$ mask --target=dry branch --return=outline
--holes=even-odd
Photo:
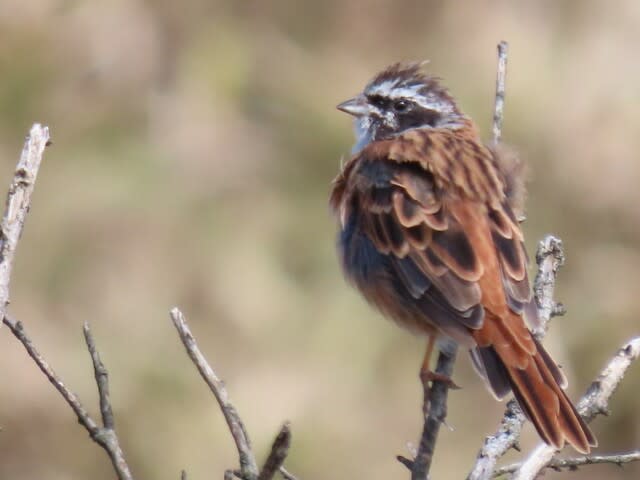
[[[49,128],[36,123],[32,127],[27,137],[9,189],[4,213],[0,227],[0,318],[4,318],[9,301],[9,286],[15,251],[22,232],[26,216],[29,210],[32,194],[45,147],[50,143]]]
[[[106,369],[101,361],[88,325],[84,324],[84,333],[87,347],[92,359],[98,390],[103,423],[101,428],[84,407],[77,396],[70,390],[65,385],[49,364],[39,352],[26,332],[21,322],[12,319],[5,315],[3,321],[10,329],[14,335],[23,345],[27,352],[52,385],[56,388],[77,416],[79,422],[88,432],[91,438],[106,451],[118,476],[119,480],[133,480],[114,428],[114,421],[109,397],[108,376]]]
[[[234,476],[244,480],[271,480],[278,470],[286,480],[296,480],[294,476],[284,469],[283,465],[289,450],[291,439],[290,427],[288,423],[284,424],[276,438],[261,472],[259,471],[246,429],[234,405],[230,401],[228,393],[223,383],[216,374],[198,347],[197,343],[187,324],[183,314],[178,308],[172,308],[170,315],[189,356],[214,395],[224,416],[237,448],[240,466],[239,470],[227,470],[224,475],[225,480],[231,480]]]
[[[288,454],[291,442],[291,433],[289,424],[287,421],[282,427],[279,433],[274,441],[269,455],[266,460],[258,478],[258,480],[271,480],[274,476],[281,468]]]
[[[182,313],[178,308],[173,308],[169,313],[189,356],[197,368],[201,376],[208,386],[215,397],[225,418],[239,454],[240,472],[245,479],[256,479],[259,474],[257,463],[253,453],[248,435],[241,419],[230,399],[224,384],[215,373],[200,350],[194,337],[190,330]]]
[[[621,466],[625,464],[640,461],[640,449],[626,454],[602,455],[593,455],[562,459],[552,459],[546,467],[559,471],[565,469],[572,471],[581,466],[606,463]],[[522,465],[518,463],[499,468],[494,473],[494,477],[498,477],[516,472]]]
[[[499,144],[501,139],[504,113],[505,89],[507,60],[508,52],[508,45],[506,41],[502,41],[497,45],[498,55],[498,62],[496,80],[496,90],[494,104],[493,127],[493,141],[494,145]]]

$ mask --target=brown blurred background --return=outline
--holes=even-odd
[[[0,5],[0,178],[4,193],[27,131],[34,120],[49,124],[55,144],[47,150],[15,267],[11,309],[64,380],[97,413],[95,386],[81,331],[82,321],[89,320],[112,378],[112,397],[123,446],[136,478],[175,479],[186,468],[191,479],[221,478],[223,470],[238,463],[233,446],[215,402],[187,358],[167,315],[170,307],[180,305],[243,416],[261,460],[282,421],[291,420],[295,439],[287,466],[302,478],[408,478],[395,456],[419,435],[421,393],[417,375],[424,343],[379,318],[343,280],[334,255],[334,223],[326,208],[329,184],[352,143],[350,120],[333,106],[358,91],[375,71],[398,59],[427,59],[489,139],[497,41],[510,41],[504,140],[517,148],[533,170],[526,233],[531,253],[544,233],[552,232],[564,239],[568,261],[559,278],[558,295],[570,313],[554,322],[546,343],[569,373],[571,397],[579,396],[619,345],[639,331],[640,202],[640,107],[640,5],[639,1],[493,2],[360,1],[145,1],[1,0]],[[110,464],[6,328],[0,331],[0,479],[112,479]],[[504,407],[491,398],[462,355],[454,379],[465,388],[451,395],[448,430],[442,430],[433,478],[463,478],[486,434],[494,429]],[[640,446],[640,368],[636,365],[613,400],[611,416],[593,423],[603,454]],[[591,466],[571,478],[639,478],[639,467]],[[536,439],[529,425],[523,448]],[[549,473],[546,478],[565,478],[572,474]]]

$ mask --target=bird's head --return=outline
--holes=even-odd
[[[422,128],[460,128],[463,117],[454,100],[445,88],[441,86],[437,78],[427,75],[423,69],[424,63],[396,63],[379,73],[370,81],[361,94],[338,105],[338,109],[355,117],[355,125],[356,143],[353,149],[354,153],[362,149],[370,142],[391,138],[409,129]]]

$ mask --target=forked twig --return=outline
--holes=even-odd
[[[240,466],[240,470],[227,470],[224,476],[225,480],[229,480],[235,476],[244,480],[271,480],[278,470],[286,480],[297,480],[282,466],[287,456],[291,441],[290,426],[288,422],[284,424],[272,445],[271,451],[261,471],[259,471],[246,429],[236,409],[230,400],[226,388],[209,364],[206,358],[200,350],[182,312],[177,308],[172,308],[170,315],[176,329],[189,356],[214,395],[224,416],[237,448]]]
[[[235,443],[239,455],[240,471],[247,480],[257,479],[259,473],[257,463],[251,447],[250,440],[243,423],[236,409],[230,400],[224,384],[215,373],[200,350],[194,337],[186,322],[183,313],[177,308],[173,308],[170,312],[170,316],[186,350],[192,361],[196,366],[201,376],[214,395],[220,407]]]
[[[84,333],[87,347],[92,359],[99,396],[103,425],[99,426],[83,406],[76,394],[69,390],[63,382],[36,348],[31,339],[27,334],[21,322],[12,319],[5,315],[3,322],[23,345],[29,355],[49,381],[58,391],[77,416],[79,422],[88,432],[91,438],[106,451],[118,476],[119,480],[133,480],[132,476],[119,443],[115,430],[113,415],[110,403],[107,371],[101,360],[91,333],[88,324],[84,323]]]

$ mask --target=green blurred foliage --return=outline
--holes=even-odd
[[[95,387],[81,335],[81,322],[90,321],[112,379],[112,397],[123,446],[137,478],[176,478],[183,467],[193,479],[218,477],[237,462],[230,437],[211,396],[185,356],[167,315],[173,304],[183,308],[203,348],[229,388],[262,459],[282,420],[292,420],[294,442],[288,466],[302,478],[407,478],[394,458],[421,430],[417,372],[424,343],[379,318],[342,279],[334,254],[334,222],[327,210],[328,185],[351,146],[350,121],[333,106],[359,90],[374,72],[395,60],[426,58],[488,137],[493,96],[496,43],[503,38],[511,42],[504,137],[528,161],[532,174],[526,235],[531,252],[543,234],[551,231],[564,239],[569,261],[560,276],[558,295],[570,313],[555,321],[546,342],[568,373],[573,398],[582,392],[617,346],[638,331],[637,287],[640,283],[639,100],[640,3],[635,0],[551,2],[339,1],[315,2],[280,1],[2,0],[0,7],[0,176],[7,186],[26,131],[34,120],[50,125],[54,145],[47,150],[15,267],[11,311],[22,321],[53,366],[92,411],[97,414]],[[0,331],[4,385],[0,392],[0,478],[41,479],[114,478],[107,457],[89,440],[68,409],[6,329]],[[502,411],[461,357],[455,379],[465,389],[451,394],[449,429],[442,431],[433,478],[463,478],[484,436],[495,427]],[[612,416],[594,423],[604,453],[640,445],[637,396],[640,374],[632,370],[612,403]],[[639,468],[602,466],[580,469],[580,478],[638,478]],[[528,426],[524,449],[536,439]],[[546,478],[567,477],[550,471]]]

